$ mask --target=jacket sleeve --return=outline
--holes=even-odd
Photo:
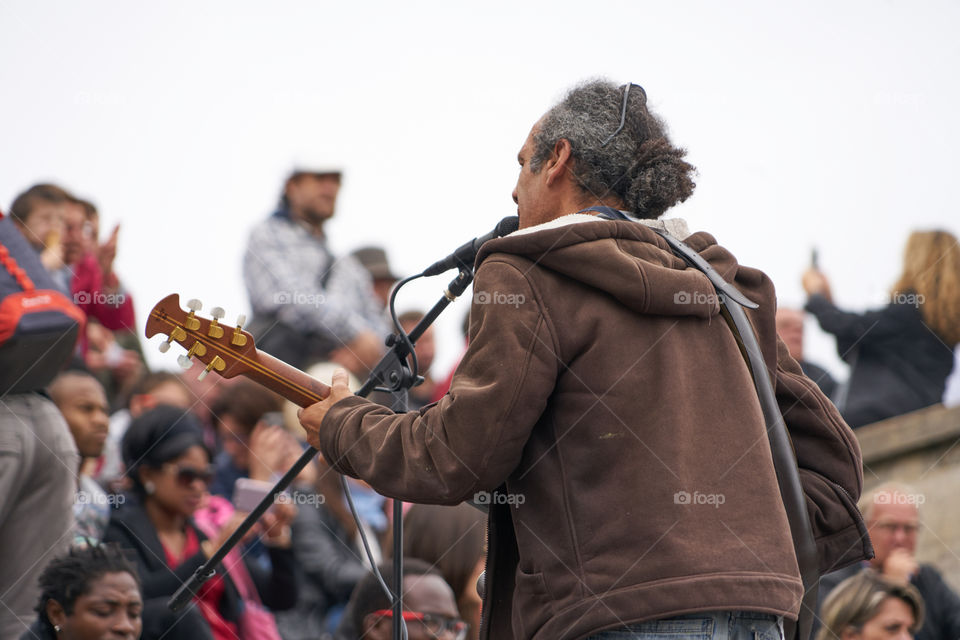
[[[145,600],[150,598],[170,596],[185,582],[189,580],[199,567],[203,565],[206,559],[202,550],[188,558],[175,569],[171,569],[164,564],[162,568],[155,570],[151,570],[144,561],[142,554],[151,552],[144,545],[136,540],[132,533],[125,527],[111,520],[104,535],[103,542],[116,542],[122,547],[135,551],[135,559],[140,580],[142,593]],[[222,567],[218,567],[218,571],[222,571]]]
[[[835,336],[837,351],[841,358],[847,358],[858,343],[869,336],[869,340],[897,339],[901,336],[904,325],[899,318],[907,308],[899,309],[904,305],[891,305],[883,309],[858,313],[842,311],[826,298],[818,294],[810,297],[804,309],[816,317],[822,330]]]
[[[818,548],[822,574],[873,556],[872,547],[856,503],[862,491],[862,460],[859,445],[851,429],[844,421],[836,408],[811,379],[804,375],[799,365],[790,355],[784,343],[778,339],[775,390],[777,401],[792,441],[807,503],[809,517]]]
[[[244,561],[258,594],[264,605],[273,610],[284,610],[292,608],[296,605],[298,594],[295,573],[296,560],[292,549],[277,548],[267,546],[270,562],[270,569],[265,569],[256,563],[250,555],[245,556]]]
[[[338,525],[324,521],[322,510],[327,507],[320,506],[302,505],[299,510],[292,527],[294,551],[300,569],[312,583],[339,601],[347,601],[356,585],[368,572],[354,550],[345,544],[337,534]]]
[[[74,267],[71,285],[74,300],[88,316],[96,319],[107,329],[114,331],[127,330],[136,331],[132,296],[120,284],[115,275],[111,274],[115,284],[113,292],[108,294],[105,290],[105,283],[98,263],[92,254],[88,254]]]
[[[470,344],[453,379],[450,391],[437,403],[416,412],[397,414],[356,396],[339,401],[327,414],[319,430],[320,450],[339,471],[366,481],[381,494],[404,500],[452,505],[470,498],[478,491],[496,489],[517,466],[529,435],[544,410],[555,383],[559,367],[554,341],[547,327],[536,293],[519,269],[491,256],[478,268],[471,311]]]
[[[737,273],[737,283],[762,301],[769,301],[750,313],[774,389],[777,403],[793,445],[811,526],[818,550],[821,575],[872,557],[873,552],[867,531],[856,504],[862,490],[862,459],[859,445],[853,433],[830,400],[824,395],[815,382],[805,375],[775,331],[775,293],[772,281],[760,271],[740,266]]]

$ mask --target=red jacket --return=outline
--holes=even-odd
[[[113,282],[104,283],[100,267],[93,253],[88,253],[70,268],[73,274],[71,281],[71,291],[74,301],[88,317],[96,319],[104,328],[114,331],[125,330],[136,331],[132,296],[121,288],[114,273],[110,276]],[[107,284],[117,291],[114,293],[107,293],[103,290]]]

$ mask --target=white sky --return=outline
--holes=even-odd
[[[518,171],[515,156],[532,123],[577,80],[600,75],[641,84],[700,174],[695,195],[671,213],[711,232],[744,262],[772,276],[783,304],[801,304],[800,276],[815,245],[839,304],[853,310],[882,305],[899,270],[902,247],[909,230],[938,226],[960,233],[955,193],[960,105],[960,4],[954,1],[748,2],[489,2],[473,6],[444,2],[98,2],[6,0],[0,6],[0,204],[5,211],[16,194],[38,181],[52,180],[98,203],[103,233],[122,220],[117,270],[133,293],[141,324],[156,301],[173,291],[228,310],[228,319],[249,308],[239,270],[247,230],[271,211],[285,173],[298,161],[343,166],[346,176],[330,237],[341,252],[372,243],[384,244],[398,273],[414,273],[516,210],[510,196]],[[457,328],[468,306],[464,299],[441,318],[440,369],[448,367],[460,349]],[[399,307],[427,306],[437,299],[453,273],[408,290]],[[838,372],[832,339],[813,331],[808,322],[808,355]],[[146,348],[152,366],[175,368],[175,357]]]

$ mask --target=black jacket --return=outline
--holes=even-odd
[[[947,585],[938,571],[930,565],[921,565],[918,573],[911,578],[911,584],[916,587],[923,599],[925,607],[925,615],[923,624],[913,640],[957,640],[960,636],[960,597]],[[818,598],[818,609],[822,609],[822,604],[828,595],[839,583],[863,570],[859,564],[821,576]]]
[[[104,536],[104,542],[114,542],[135,552],[134,556],[141,581],[142,596],[146,600],[159,597],[170,597],[206,560],[203,550],[199,551],[174,569],[170,569],[166,563],[164,549],[144,508],[136,498],[128,496],[126,501],[111,513],[111,518]],[[295,562],[292,550],[269,548],[272,571],[266,572],[248,562],[246,565],[264,605],[272,609],[283,609],[292,607],[296,601],[297,590],[295,576]],[[237,621],[242,611],[242,603],[238,590],[221,565],[216,572],[224,577],[226,586],[221,604],[221,613],[228,621]],[[193,528],[199,540],[203,541],[207,538],[189,519],[187,525]]]
[[[845,420],[853,428],[926,407],[941,402],[945,384],[954,364],[953,345],[947,345],[924,323],[919,306],[912,304],[891,304],[882,309],[861,314],[842,311],[821,295],[813,295],[807,303],[805,309],[815,315],[822,329],[835,336],[839,355],[852,366],[845,402],[841,399],[838,405]]]
[[[298,512],[292,526],[293,546],[299,570],[299,600],[295,608],[280,613],[275,617],[284,640],[314,640],[331,636],[326,630],[329,623],[327,617],[335,607],[345,607],[355,586],[368,572],[360,555],[343,526],[325,505],[309,499],[318,495],[301,489],[295,489]]]

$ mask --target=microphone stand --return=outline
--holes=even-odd
[[[460,262],[458,275],[448,284],[443,296],[408,334],[409,342],[394,334],[387,338],[388,351],[372,370],[364,384],[354,395],[365,397],[375,390],[388,391],[394,396],[393,410],[406,411],[408,390],[420,379],[415,377],[406,363],[410,349],[448,305],[461,295],[473,280],[473,269]],[[231,535],[204,564],[199,567],[187,582],[183,583],[168,601],[168,608],[175,613],[195,596],[204,583],[215,575],[215,568],[241,540],[247,532],[273,504],[279,494],[283,492],[319,452],[311,445],[276,483],[271,490],[249,514]],[[393,589],[393,640],[403,640],[402,597],[403,563],[402,524],[402,505],[400,500],[393,499],[393,563],[395,578]],[[406,282],[423,274],[419,274],[399,283],[393,294]]]

